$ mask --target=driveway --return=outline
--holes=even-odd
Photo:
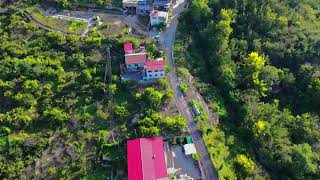
[[[200,164],[204,178],[208,180],[217,180],[219,179],[218,175],[214,169],[211,160],[204,142],[202,137],[200,133],[196,127],[195,123],[192,117],[187,104],[182,94],[178,88],[178,80],[175,69],[174,64],[174,60],[172,57],[173,48],[175,37],[175,35],[178,23],[178,17],[180,13],[184,10],[185,0],[178,0],[176,5],[174,7],[174,14],[171,25],[167,28],[165,32],[162,32],[159,38],[159,42],[162,48],[166,49],[167,64],[171,67],[170,76],[170,83],[172,88],[174,92],[174,98],[178,109],[182,116],[186,119],[188,128],[193,138],[197,151],[201,153],[202,157],[200,160]],[[197,93],[195,90],[194,92],[196,95]],[[205,103],[205,109],[207,106]]]
[[[175,173],[176,176],[187,174],[189,176],[194,179],[201,179],[201,174],[199,168],[196,163],[196,161],[194,161],[191,155],[186,156],[184,153],[182,145],[173,145],[172,147],[171,145],[172,154],[173,152],[174,167],[177,171]]]

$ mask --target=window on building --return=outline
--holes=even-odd
[[[135,64],[136,68],[138,65],[139,64]]]
[[[148,71],[150,73],[153,71]]]
[[[152,77],[152,75],[149,75],[149,77]]]
[[[163,72],[162,74],[161,72],[160,76],[164,76]]]
[[[159,76],[157,75],[159,74],[155,74],[155,77]]]
[[[158,72],[158,70],[155,70],[155,72]]]

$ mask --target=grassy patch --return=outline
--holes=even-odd
[[[71,20],[70,23],[69,31],[71,32],[78,33],[82,33],[86,27],[87,27],[88,23],[84,21]]]
[[[34,8],[30,8],[26,10],[27,13],[32,16],[33,19],[38,23],[49,28],[67,33],[69,33],[82,34],[82,33],[87,26],[88,23],[84,21],[72,20],[60,19],[46,16],[41,13],[38,9]]]

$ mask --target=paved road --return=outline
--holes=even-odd
[[[177,4],[174,8],[174,16],[171,24],[165,32],[161,33],[159,40],[161,47],[166,49],[166,58],[171,68],[170,77],[170,83],[175,93],[175,101],[179,111],[186,120],[188,128],[193,138],[195,145],[197,149],[202,155],[200,162],[202,168],[204,179],[209,180],[218,180],[219,178],[212,165],[208,152],[201,135],[197,128],[193,119],[191,115],[187,104],[182,94],[178,88],[178,80],[173,62],[172,54],[173,50],[173,46],[175,38],[175,33],[177,28],[178,22],[177,18],[179,14],[183,11],[185,2],[182,0],[178,0]],[[193,88],[194,93],[197,94],[197,93]]]

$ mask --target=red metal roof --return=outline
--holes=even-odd
[[[152,138],[143,138],[132,140],[127,141],[127,148],[128,170],[128,180],[157,180],[161,178],[167,178],[167,172],[164,153],[164,146],[162,137],[156,137]]]
[[[149,62],[145,62],[144,64],[147,71],[156,70],[164,70],[165,62],[163,61],[147,61]]]
[[[146,53],[134,53],[132,54],[126,54],[125,56],[125,60],[126,64],[143,64],[145,61],[146,63],[147,55]]]
[[[157,10],[154,10],[150,12],[149,16],[153,17],[151,16],[157,16],[158,12]]]
[[[124,50],[125,52],[129,52],[133,50],[133,46],[132,43],[128,43],[124,44]]]

